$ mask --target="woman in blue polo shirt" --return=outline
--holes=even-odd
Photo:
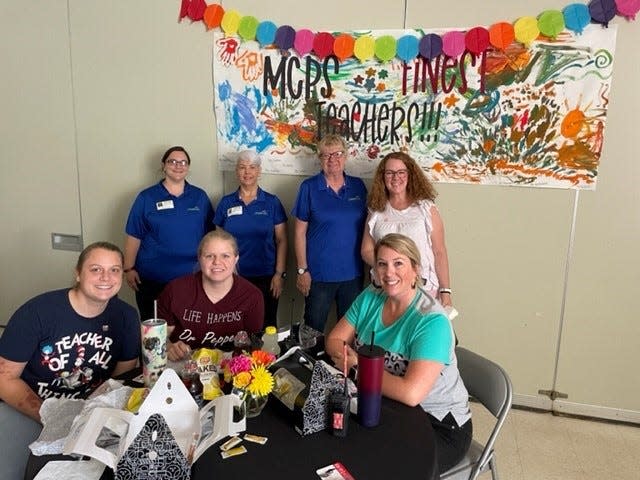
[[[294,241],[297,264],[297,288],[305,297],[305,323],[317,330],[323,331],[331,305],[335,299],[338,319],[342,317],[362,288],[363,265],[360,253],[360,247],[367,210],[367,191],[363,181],[359,178],[345,174],[344,170],[348,152],[347,144],[340,135],[328,134],[320,140],[317,147],[322,169],[320,173],[303,181],[300,186],[292,214],[296,217]]]
[[[211,202],[205,191],[188,183],[186,179],[190,164],[190,158],[186,150],[180,146],[175,146],[168,149],[164,154],[161,161],[165,178],[158,183],[140,192],[133,203],[126,225],[124,272],[128,285],[136,291],[136,300],[142,321],[153,317],[153,303],[170,280],[194,272],[197,268],[197,249],[200,241],[207,232],[212,229],[213,209]]]
[[[261,189],[257,183],[261,172],[261,158],[254,150],[245,150],[239,153],[236,163],[236,174],[239,184],[239,188],[221,199],[216,209],[214,223],[233,235],[238,243],[240,260],[237,266],[238,273],[259,288],[263,295],[265,307],[264,326],[277,326],[277,314],[278,302],[286,275],[287,237],[286,223],[287,219],[286,213],[278,197]]]

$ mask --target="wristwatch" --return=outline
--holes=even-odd
[[[297,274],[300,275],[301,275],[307,272],[308,270],[309,269],[305,267],[305,268],[298,267],[297,270]]]
[[[282,272],[277,271],[274,273],[281,275],[279,276],[283,279],[286,279],[287,275],[287,272],[286,271],[282,271]]]

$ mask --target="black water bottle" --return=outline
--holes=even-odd
[[[342,392],[333,392],[330,397],[330,414],[331,430],[334,436],[343,437],[347,435],[350,412],[349,405],[350,407],[350,400],[349,396]]]

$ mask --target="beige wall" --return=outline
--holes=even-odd
[[[76,254],[51,250],[49,234],[55,232],[82,234],[86,243],[103,238],[122,244],[124,220],[136,192],[159,179],[159,154],[172,143],[186,145],[193,159],[190,181],[206,189],[215,202],[235,185],[232,175],[217,171],[211,71],[212,34],[201,25],[177,22],[180,0],[86,0],[18,2],[0,0],[0,60],[3,70],[0,128],[2,143],[2,254],[0,258],[0,323],[5,323],[16,306],[40,291],[68,284]],[[640,82],[637,47],[640,40],[640,24],[620,20],[615,70],[598,190],[579,193],[573,255],[565,283],[565,271],[576,193],[571,191],[439,184],[439,205],[445,220],[455,303],[461,314],[455,325],[462,343],[503,363],[511,375],[521,403],[542,406],[548,401],[536,391],[552,388],[565,284],[568,288],[556,388],[570,396],[561,409],[601,407],[597,414],[640,418],[640,386],[634,368],[640,358],[640,331],[634,301],[639,290],[640,199],[636,185],[640,168],[635,157],[635,117],[640,108],[636,87]],[[319,3],[308,0],[261,2],[238,0],[222,4],[263,19],[315,30],[334,29],[472,26],[537,14],[546,8],[561,8],[571,2],[487,1],[460,0],[447,3],[421,0],[331,0]],[[261,185],[279,195],[289,211],[301,177],[265,175]],[[282,301],[280,321],[299,320],[303,301],[290,282]],[[296,266],[290,254],[289,273]],[[123,297],[133,300],[125,286]]]

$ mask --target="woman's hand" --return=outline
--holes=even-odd
[[[272,294],[273,298],[278,299],[282,293],[284,281],[282,275],[276,272],[271,279],[270,290]]]
[[[142,282],[141,281],[137,271],[134,269],[132,269],[125,273],[125,277],[126,281],[130,288],[131,288],[135,291],[138,291],[138,284]]]
[[[342,371],[344,367],[344,357],[342,349],[335,349],[330,356],[336,368]],[[358,357],[356,352],[351,346],[347,346],[347,372],[353,367],[358,365]]]
[[[181,341],[173,343],[168,341],[167,352],[168,359],[172,361],[179,361],[185,359],[191,355],[191,349],[188,345]]]
[[[311,274],[307,271],[301,275],[297,275],[296,284],[297,289],[306,297],[308,296],[310,290],[311,282]]]
[[[450,306],[452,306],[451,294],[447,292],[442,292],[438,294],[438,298],[443,307]]]

